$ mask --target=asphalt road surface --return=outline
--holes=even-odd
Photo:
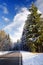
[[[0,65],[22,65],[22,57],[21,53],[17,52],[14,52],[10,53],[0,56]]]

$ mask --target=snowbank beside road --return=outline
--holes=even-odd
[[[43,53],[38,53],[34,54],[36,53],[25,52],[21,52],[22,56],[23,65],[43,65]]]
[[[0,51],[0,55],[2,55],[7,54],[13,52],[11,51]]]

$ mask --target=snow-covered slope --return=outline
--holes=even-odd
[[[38,54],[34,53],[26,52],[21,52],[22,56],[23,65],[43,65],[43,53],[36,53]]]

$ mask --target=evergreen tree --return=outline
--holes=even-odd
[[[31,52],[32,51],[32,52],[41,52],[40,49],[41,46],[40,46],[41,42],[43,40],[43,38],[42,38],[43,36],[42,35],[43,28],[42,28],[43,25],[41,26],[41,18],[40,18],[41,14],[38,13],[38,8],[33,3],[31,7],[29,10],[32,13],[30,15],[28,15],[27,20],[26,19],[25,26],[24,27],[23,35],[22,36],[24,35],[24,38],[22,37],[23,39],[22,39],[22,43],[25,43]],[[40,36],[40,39],[39,39]],[[42,30],[41,29],[42,29]],[[39,42],[40,41],[40,42]],[[43,45],[43,44],[42,45]]]
[[[9,51],[11,48],[11,43],[9,35],[8,35],[4,32],[6,31],[0,30],[0,51]]]

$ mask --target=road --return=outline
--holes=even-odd
[[[0,56],[0,65],[22,65],[22,57],[21,53],[17,52],[14,52],[10,53]]]

